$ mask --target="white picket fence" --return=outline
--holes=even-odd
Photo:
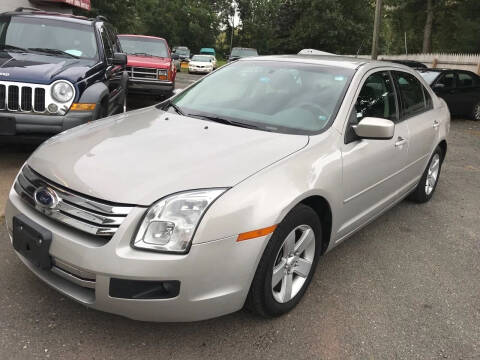
[[[443,68],[458,69],[469,70],[474,72],[480,74],[480,54],[459,54],[437,53],[430,54],[389,55],[379,55],[377,59],[384,60],[413,60],[421,62],[430,67]],[[370,58],[370,55],[359,55],[360,58]]]

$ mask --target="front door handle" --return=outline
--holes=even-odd
[[[407,140],[404,138],[400,136],[397,139],[396,143],[395,141],[395,147],[400,147],[407,143]]]
[[[433,124],[433,128],[437,130],[438,129],[440,125],[439,121],[435,120],[434,120]]]

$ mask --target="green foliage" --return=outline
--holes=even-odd
[[[92,17],[100,14],[108,17],[121,33],[148,34],[166,38],[171,46],[184,45],[196,52],[202,47],[216,47],[217,53],[227,55],[230,49],[233,15],[235,6],[237,13],[232,45],[257,48],[260,54],[279,53],[295,53],[304,48],[313,48],[334,53],[355,54],[359,49],[362,54],[370,54],[375,0],[92,0],[92,11],[85,15]],[[432,52],[480,52],[480,0],[433,0]],[[380,53],[387,54],[404,53],[404,35],[406,32],[409,53],[422,52],[423,36],[426,20],[427,0],[383,0],[384,4],[380,41]]]

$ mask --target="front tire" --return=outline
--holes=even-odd
[[[480,121],[480,101],[474,105],[472,115],[472,119],[475,121]]]
[[[442,149],[439,147],[437,147],[434,152],[425,170],[419,183],[413,192],[409,195],[409,199],[415,202],[419,203],[423,203],[427,202],[432,198],[436,188],[440,174],[444,156]]]
[[[246,303],[246,308],[259,315],[266,317],[273,317],[282,315],[290,311],[299,303],[310,283],[321,254],[322,244],[322,229],[320,220],[314,210],[306,205],[300,204],[290,211],[285,218],[278,226],[272,236],[263,254],[254,277]]]

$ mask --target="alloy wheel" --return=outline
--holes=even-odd
[[[430,195],[433,191],[437,182],[439,173],[440,165],[440,157],[438,153],[436,153],[433,157],[429,167],[425,185],[425,191],[426,195]]]
[[[474,119],[474,120],[479,121],[480,121],[480,103],[479,103],[475,106],[474,111],[473,115]]]
[[[293,299],[301,290],[311,271],[315,254],[315,235],[313,229],[307,225],[300,225],[291,231],[284,241],[277,254],[272,272],[272,291],[274,299],[280,303],[285,303]]]

